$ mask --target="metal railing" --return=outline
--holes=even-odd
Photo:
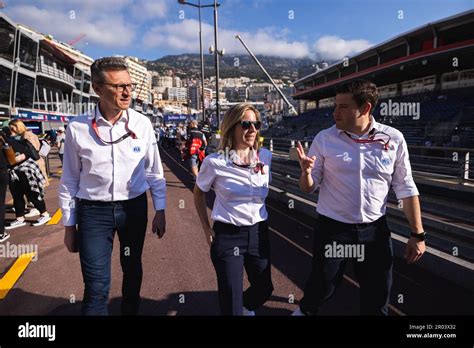
[[[73,85],[75,84],[75,81],[73,76],[65,72],[64,71],[49,65],[40,62],[38,68],[39,66],[38,72],[41,73],[57,78]]]
[[[408,146],[412,167],[414,171],[426,172],[456,178],[467,181],[474,181],[474,167],[470,165],[470,154],[474,149],[466,148],[444,147],[436,147],[414,146]],[[289,154],[291,148],[295,148],[299,140],[284,138],[264,138],[263,145],[271,151],[282,154]],[[309,149],[312,141],[304,140],[301,143],[305,149]]]

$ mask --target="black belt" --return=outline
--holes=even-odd
[[[79,198],[79,201],[81,205],[92,206],[110,206],[116,204],[133,203],[131,202],[137,201],[144,198],[146,199],[146,192],[144,192],[144,193],[136,197],[127,200],[111,201],[102,201],[90,200]]]
[[[214,221],[213,228],[214,230],[219,229],[223,229],[231,233],[237,233],[242,230],[255,228],[257,227],[261,227],[258,225],[262,224],[264,225],[263,229],[268,224],[268,220],[264,220],[262,221],[256,223],[256,224],[244,226],[239,226],[232,224],[226,223],[219,221]]]
[[[381,216],[380,218],[372,222],[368,223],[356,223],[354,224],[341,222],[323,215],[319,214],[319,218],[320,220],[328,222],[332,224],[342,226],[340,227],[353,228],[362,228],[373,225],[378,225],[386,222],[386,215]]]

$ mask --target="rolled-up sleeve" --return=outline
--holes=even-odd
[[[315,162],[311,171],[311,176],[313,180],[314,184],[313,188],[311,192],[316,191],[320,185],[322,180],[324,163],[324,158],[322,152],[322,148],[323,144],[322,139],[322,133],[318,133],[314,139],[312,143],[308,152],[307,156],[310,157],[316,156]]]
[[[150,122],[148,134],[148,149],[145,160],[145,169],[146,179],[150,189],[155,211],[160,210],[164,210],[166,207],[166,181],[164,177],[164,173],[158,146],[153,128]]]
[[[72,122],[67,129],[64,145],[64,152],[62,173],[58,190],[59,199],[59,203],[62,213],[63,218],[62,219],[64,226],[74,226],[77,222],[77,200],[76,195],[79,189],[79,185],[81,169],[81,161],[74,137],[74,125]]]
[[[400,135],[401,139],[397,151],[395,164],[394,171],[392,178],[392,186],[398,200],[405,198],[419,195],[419,193],[413,178],[412,173],[411,166],[409,161],[409,157],[408,148],[405,140],[403,136],[404,135]]]

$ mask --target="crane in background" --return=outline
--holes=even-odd
[[[79,41],[87,35],[84,33],[82,33],[80,34],[70,41],[67,43],[72,46],[78,42]]]

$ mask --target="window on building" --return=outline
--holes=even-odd
[[[20,40],[20,49],[19,51],[20,65],[28,70],[35,71],[36,67],[37,51],[38,47],[38,43],[33,40],[26,35],[22,34]]]
[[[33,106],[34,87],[35,83],[35,79],[20,73],[18,73],[17,84],[17,88],[15,102],[15,106],[17,107],[32,108]]]
[[[89,95],[91,88],[91,76],[87,74],[84,74],[83,91],[84,93],[88,93]]]
[[[14,44],[15,36],[15,28],[3,18],[0,18],[0,57],[5,59],[13,63]]]
[[[0,66],[0,104],[9,105],[10,94],[11,84],[11,78],[12,70],[2,66]]]
[[[82,77],[83,71],[79,69],[77,68],[78,67],[74,68],[74,73],[75,85],[76,89],[81,90],[82,86]]]
[[[81,103],[81,96],[78,94],[77,93],[73,93],[72,96],[72,103],[73,101],[74,105],[77,105]]]

